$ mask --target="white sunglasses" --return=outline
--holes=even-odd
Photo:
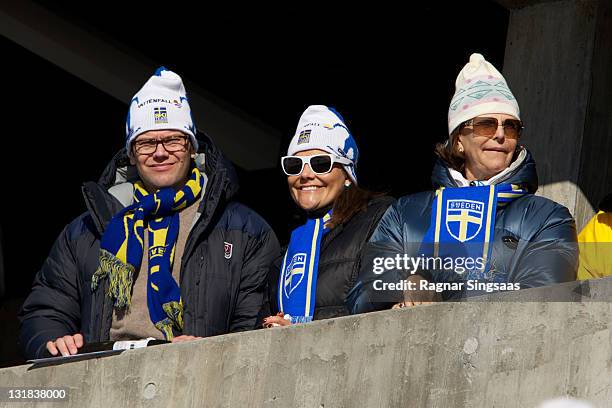
[[[305,156],[285,156],[281,158],[281,165],[285,175],[292,176],[300,175],[304,169],[304,165],[308,164],[313,172],[318,175],[328,173],[332,170],[334,163],[339,163],[345,165],[352,165],[353,163],[348,159],[329,154],[315,154],[317,155]]]

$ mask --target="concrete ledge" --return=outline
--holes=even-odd
[[[467,302],[574,302],[608,302],[612,301],[612,277],[602,279],[568,282],[550,287],[530,289],[518,291],[499,293],[476,297],[468,298]]]
[[[199,407],[387,407],[534,407],[546,398],[567,395],[588,399],[602,407],[612,405],[612,338],[611,333],[612,305],[604,301],[585,301],[608,298],[612,287],[611,278],[586,283],[574,283],[523,291],[513,296],[540,299],[547,293],[575,296],[579,289],[581,302],[507,302],[511,294],[501,295],[506,301],[447,303],[381,312],[316,322],[307,325],[214,337],[194,342],[130,351],[118,356],[29,370],[29,365],[0,370],[0,384],[4,387],[70,387],[70,402],[60,406],[81,407],[157,407],[176,406]]]

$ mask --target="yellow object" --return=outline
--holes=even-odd
[[[578,236],[578,241],[580,249],[580,262],[577,279],[582,280],[612,276],[612,213],[609,212],[599,211],[587,224],[583,229]]]

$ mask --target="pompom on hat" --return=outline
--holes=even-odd
[[[301,151],[316,149],[350,160],[352,164],[342,166],[354,183],[357,184],[357,177],[355,169],[358,161],[359,153],[356,143],[352,135],[346,126],[343,118],[335,109],[322,105],[310,105],[301,116],[295,133],[288,148],[287,155],[294,155]]]
[[[140,134],[153,130],[175,130],[183,132],[190,137],[194,150],[198,150],[198,143],[195,136],[197,132],[192,116],[184,85],[180,76],[164,67],[160,67],[134,96],[131,101],[126,121],[126,151],[131,155],[131,144]]]
[[[518,104],[501,73],[480,54],[472,53],[469,61],[458,74],[455,84],[455,92],[450,104],[448,114],[448,129],[449,135],[462,123],[475,117],[485,114],[499,113],[511,115],[520,120],[520,112]]]

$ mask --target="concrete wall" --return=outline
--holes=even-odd
[[[574,216],[580,229],[593,214],[593,210],[604,196],[612,190],[612,83],[608,70],[612,62],[612,23],[611,2],[607,0],[521,1],[498,1],[511,9],[503,71],[520,105],[522,118],[527,123],[523,141],[533,153],[537,162],[541,187],[539,193],[568,207]]]
[[[612,406],[612,305],[606,301],[612,297],[612,279],[524,291],[499,297],[496,302],[447,303],[381,312],[317,322],[305,325],[222,336],[186,343],[126,352],[118,356],[35,369],[23,366],[0,370],[0,383],[2,387],[43,386],[70,387],[71,401],[61,406],[78,407],[239,407],[534,407],[546,398],[567,395],[588,399],[602,407]],[[574,302],[543,302],[547,299],[574,299]]]

